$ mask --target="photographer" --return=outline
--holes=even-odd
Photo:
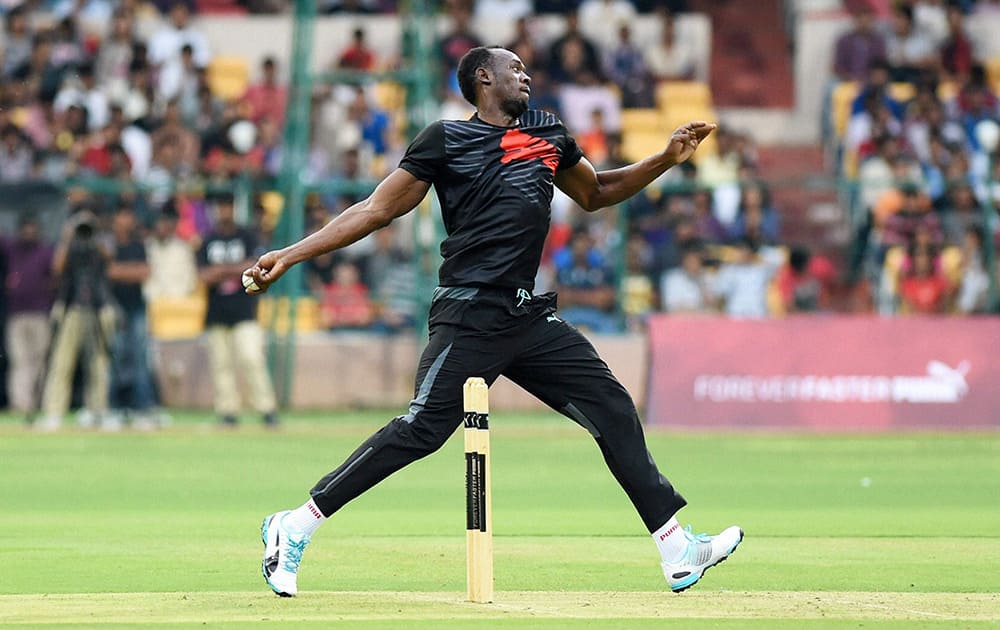
[[[107,408],[109,369],[109,342],[114,329],[114,311],[111,302],[107,271],[110,256],[108,248],[98,237],[98,218],[88,210],[80,210],[68,220],[54,254],[52,268],[58,280],[57,299],[52,311],[53,323],[56,330],[42,400],[43,417],[34,425],[40,430],[53,431],[59,428],[71,402],[74,370],[80,357],[84,359],[85,389],[84,407],[77,417],[81,426],[91,426],[101,420],[103,428],[116,429],[104,422]]]

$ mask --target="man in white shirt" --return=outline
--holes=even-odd
[[[149,58],[152,63],[158,66],[179,58],[182,48],[186,45],[190,45],[193,52],[193,59],[196,66],[201,67],[207,66],[211,59],[210,51],[207,40],[203,33],[189,24],[190,15],[188,7],[182,2],[177,2],[171,8],[169,15],[169,22],[155,32],[149,43]]]
[[[158,215],[152,233],[145,244],[150,274],[144,285],[143,290],[147,303],[163,298],[181,298],[191,296],[196,290],[198,281],[195,254],[193,248],[176,234],[178,215],[172,203],[168,203]]]

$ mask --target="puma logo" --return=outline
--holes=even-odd
[[[554,173],[559,163],[559,155],[555,147],[549,142],[541,138],[535,137],[516,129],[511,129],[501,138],[500,147],[505,152],[501,159],[501,163],[507,164],[515,160],[539,160]]]
[[[546,319],[547,322],[563,322],[555,315],[548,315]]]

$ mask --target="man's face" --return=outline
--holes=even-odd
[[[523,63],[517,55],[505,49],[497,49],[493,51],[492,66],[493,83],[491,86],[500,98],[501,108],[505,113],[515,118],[527,111],[530,94],[530,77],[527,73]]]
[[[173,6],[170,11],[170,18],[175,28],[182,30],[186,28],[189,16],[187,7],[183,3],[178,3]]]
[[[40,238],[40,232],[38,223],[31,221],[25,221],[19,226],[18,235],[20,241],[28,243],[32,243],[37,242]]]

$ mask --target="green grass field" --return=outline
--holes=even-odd
[[[184,414],[165,432],[104,434],[68,429],[56,435],[35,435],[10,417],[0,422],[0,625],[199,625],[241,627],[255,623],[328,626],[336,620],[369,627],[644,626],[749,628],[848,627],[971,627],[1000,625],[1000,434],[801,435],[764,433],[714,434],[651,432],[650,447],[661,466],[690,501],[680,520],[710,532],[738,522],[748,535],[736,554],[685,594],[667,591],[655,547],[585,431],[553,415],[494,414],[492,435],[496,603],[482,606],[465,602],[464,485],[461,434],[457,434],[442,451],[402,471],[334,516],[314,538],[300,570],[300,596],[291,600],[274,597],[260,577],[259,521],[268,512],[301,504],[312,484],[390,416],[388,412],[291,416],[277,433],[250,424],[232,432],[215,428],[208,415]]]

